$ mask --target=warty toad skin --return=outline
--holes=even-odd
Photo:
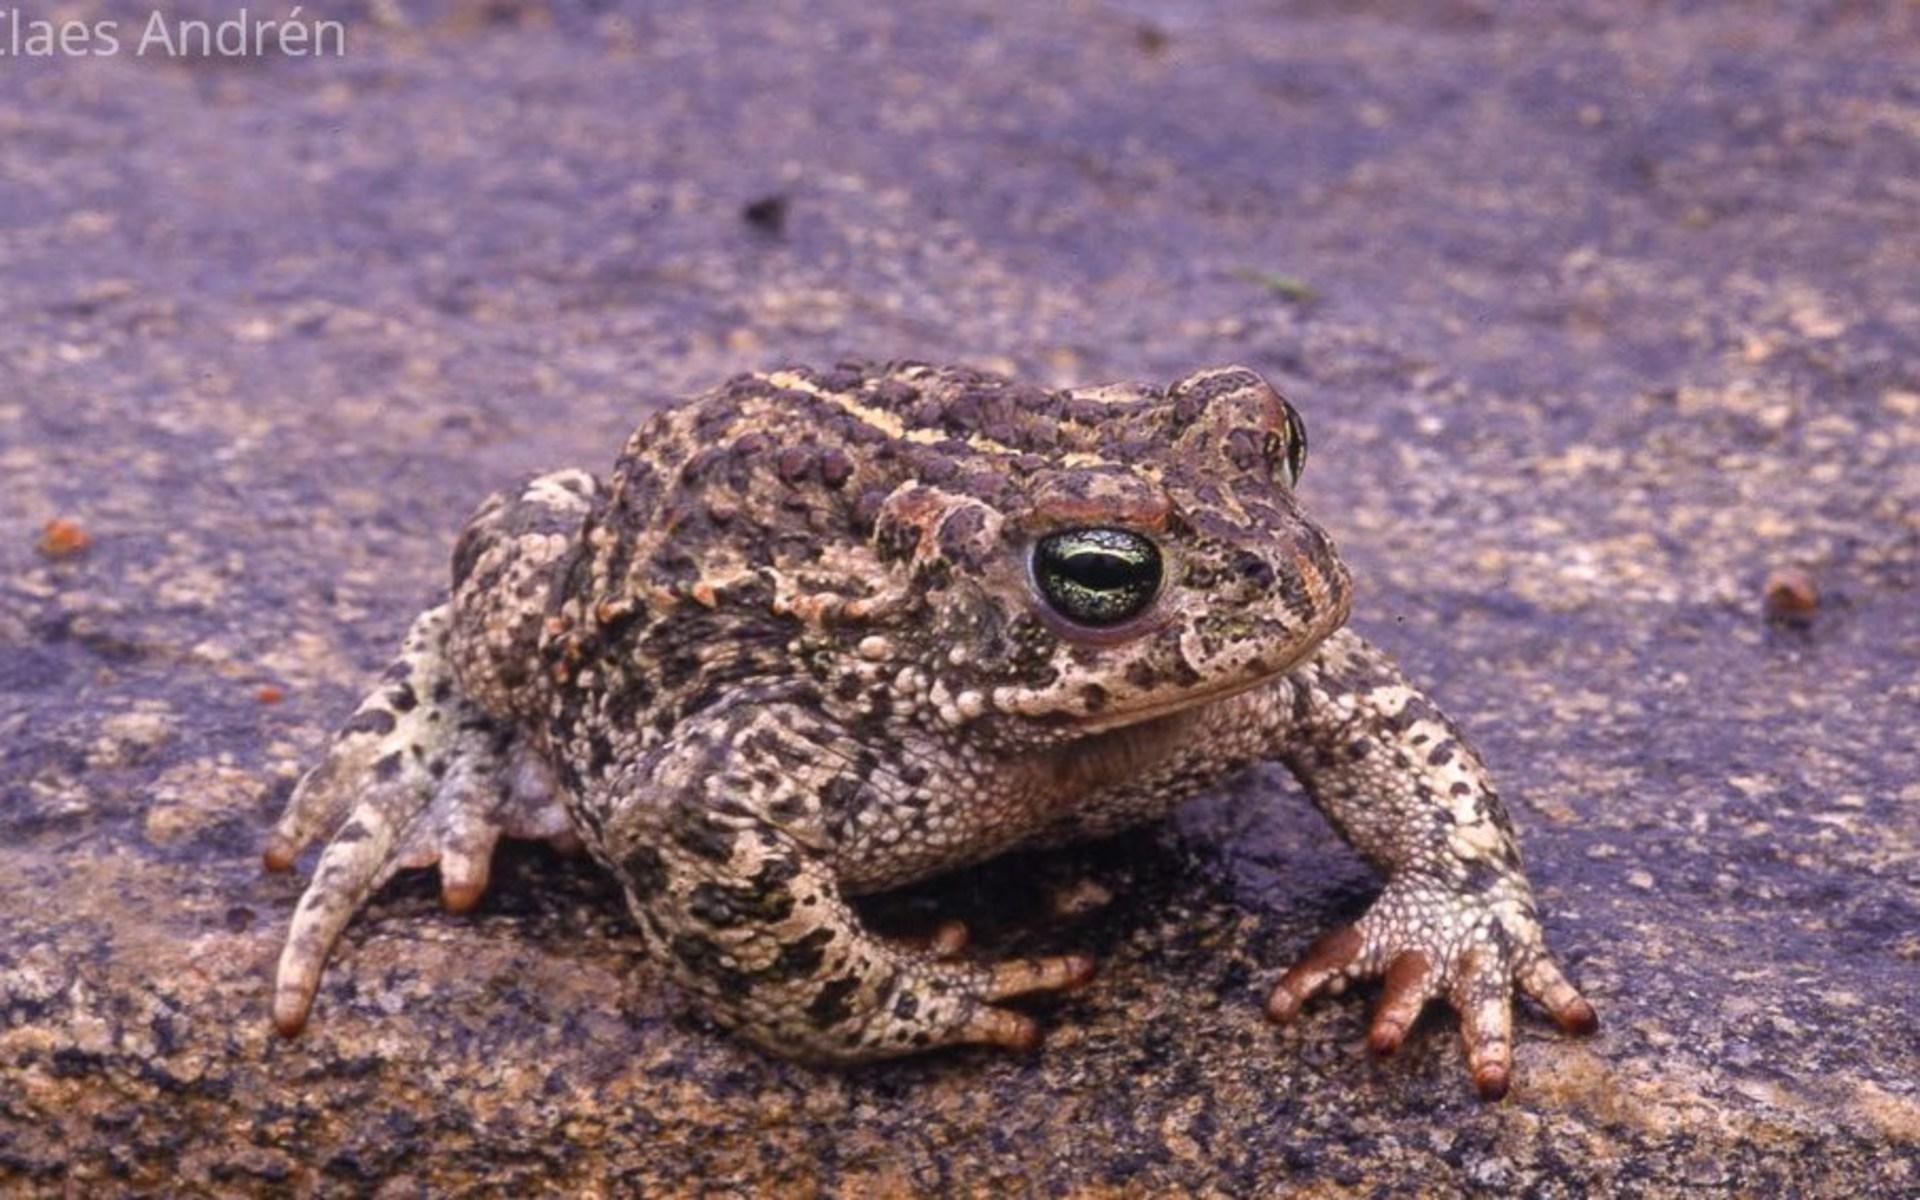
[[[1284,762],[1335,827],[1387,880],[1365,916],[1312,945],[1272,988],[1267,1013],[1285,1022],[1312,996],[1358,978],[1384,978],[1369,1043],[1390,1053],[1429,1001],[1444,996],[1460,1014],[1469,1070],[1482,1096],[1504,1095],[1511,1076],[1511,999],[1517,986],[1571,1032],[1590,1032],[1596,1016],[1550,955],[1508,817],[1480,760],[1453,724],[1380,653],[1346,629],[1351,582],[1329,539],[1295,499],[1307,443],[1297,411],[1251,370],[1207,369],[1164,388],[1125,385],[1051,392],[975,371],[893,363],[746,375],[645,421],[604,481],[578,469],[545,474],[485,500],[456,542],[450,598],[417,618],[394,664],[296,789],[265,853],[282,870],[321,832],[332,835],[295,914],[278,970],[273,1019],[289,1035],[305,1025],[325,960],[345,923],[397,869],[438,864],[449,908],[476,903],[500,835],[578,841],[619,880],[649,954],[718,1021],[776,1054],[851,1062],[963,1043],[1032,1047],[1038,1026],[1002,1000],[1082,984],[1093,966],[1082,954],[984,963],[884,940],[864,928],[847,900],[1011,851],[1101,836],[1150,820],[1258,761]]]

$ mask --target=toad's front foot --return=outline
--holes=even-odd
[[[333,832],[294,916],[277,972],[272,1018],[282,1035],[293,1036],[304,1026],[330,950],[344,927],[376,889],[400,869],[439,865],[445,906],[457,912],[473,907],[486,887],[494,845],[502,834],[568,843],[573,835],[538,763],[514,744],[511,735],[459,693],[446,653],[448,609],[440,605],[417,618],[382,686],[366,698],[334,739],[322,763],[301,779],[262,856],[269,870],[289,870],[304,847],[324,830]]]
[[[1477,895],[1439,882],[1404,877],[1395,879],[1359,922],[1322,937],[1285,973],[1269,997],[1267,1011],[1276,1022],[1289,1022],[1312,996],[1323,990],[1339,991],[1348,980],[1381,977],[1385,986],[1369,1030],[1369,1047],[1379,1055],[1394,1053],[1428,1001],[1444,995],[1459,1014],[1469,1069],[1481,1098],[1497,1101],[1507,1093],[1512,1073],[1511,1002],[1515,985],[1541,1003],[1563,1031],[1586,1035],[1599,1025],[1595,1010],[1566,979],[1549,952],[1524,881],[1515,874]]]

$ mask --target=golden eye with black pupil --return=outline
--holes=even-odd
[[[1089,528],[1056,532],[1036,542],[1032,554],[1032,572],[1035,584],[1047,604],[1062,617],[1079,624],[1095,627],[1113,626],[1145,612],[1157,594],[1164,574],[1161,555],[1153,540],[1127,529]]]
[[[1287,430],[1286,460],[1289,486],[1296,486],[1303,472],[1308,450],[1308,441],[1303,419],[1291,404],[1282,400]]]

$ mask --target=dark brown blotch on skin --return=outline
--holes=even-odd
[[[383,737],[393,732],[396,727],[396,720],[392,712],[379,708],[371,708],[357,713],[342,726],[342,733],[347,735],[356,734],[368,734],[378,737]]]
[[[852,976],[843,976],[826,982],[818,991],[806,1010],[806,1018],[817,1028],[826,1028],[844,1022],[852,1013],[851,999],[859,986],[859,980]]]
[[[668,880],[668,868],[659,850],[651,846],[640,846],[631,851],[621,862],[622,876],[637,899],[648,902],[666,888]]]

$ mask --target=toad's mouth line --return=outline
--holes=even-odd
[[[1292,667],[1200,693],[1115,715],[1111,720],[1087,728],[1084,736],[1046,750],[1040,760],[1058,803],[1069,803],[1093,790],[1137,780],[1183,748],[1193,745],[1196,724],[1210,705],[1273,683]]]
[[[1088,720],[1082,727],[1091,736],[1145,724],[1160,719],[1181,714],[1246,693],[1278,680],[1293,671],[1306,656],[1268,673],[1202,692],[1188,694],[1142,707],[1118,711]]]

